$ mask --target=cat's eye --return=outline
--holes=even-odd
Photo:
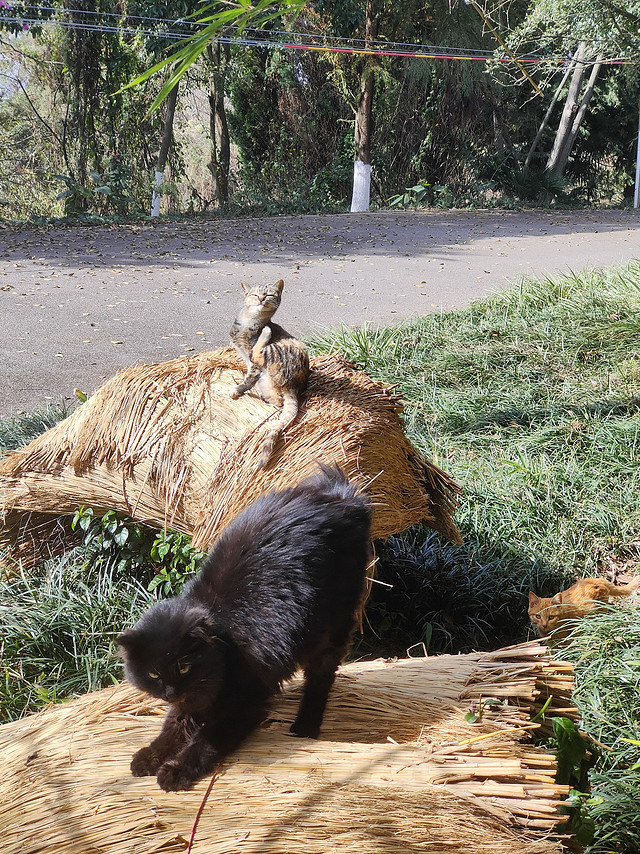
[[[150,678],[156,680],[160,678],[158,673],[151,671],[149,671],[148,674]]]
[[[180,664],[179,665],[179,672],[182,676],[183,675],[187,674],[190,670],[191,668],[191,664],[187,662],[184,663]]]

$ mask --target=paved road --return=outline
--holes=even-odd
[[[538,212],[429,211],[305,216],[219,221],[13,229],[0,226],[0,341],[4,380],[0,385],[0,418],[65,398],[72,399],[74,386],[90,393],[121,367],[185,355],[226,344],[229,325],[240,302],[239,282],[285,278],[285,294],[276,320],[295,333],[310,333],[339,324],[396,323],[414,315],[460,307],[526,276],[618,264],[640,257],[640,216],[634,211]]]

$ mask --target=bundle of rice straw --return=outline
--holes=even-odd
[[[350,664],[342,667],[331,694],[320,740],[297,739],[288,732],[299,699],[300,682],[294,678],[276,704],[269,720],[222,767],[204,807],[193,845],[193,854],[362,854],[366,852],[463,852],[467,854],[560,854],[558,809],[569,789],[554,782],[555,755],[528,742],[537,725],[530,718],[552,692],[557,702],[567,707],[572,678],[570,665],[551,661],[546,646],[533,642],[490,653]],[[0,781],[0,822],[3,854],[35,854],[46,850],[62,854],[184,852],[209,781],[201,780],[191,792],[164,793],[153,778],[133,778],[128,771],[132,753],[155,736],[161,724],[162,703],[146,698],[128,685],[119,685],[0,727],[3,772]],[[479,702],[491,696],[502,703],[487,705],[478,724],[464,721],[469,701]]]
[[[309,384],[298,418],[288,429],[271,464],[265,471],[257,468],[267,422],[279,416],[276,410],[251,393],[232,401],[228,392],[243,377],[242,363],[231,348],[162,363],[138,366],[120,371],[67,419],[0,462],[0,511],[4,524],[4,541],[27,528],[32,536],[47,514],[74,513],[82,504],[100,512],[112,508],[157,527],[171,527],[193,535],[194,545],[207,549],[224,526],[262,492],[295,484],[316,469],[316,461],[335,462],[364,487],[373,502],[373,538],[390,536],[420,520],[457,542],[461,536],[452,518],[458,487],[448,475],[421,456],[404,435],[399,414],[403,406],[388,386],[375,381],[336,355],[313,359]]]

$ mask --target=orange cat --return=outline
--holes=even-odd
[[[533,626],[538,635],[545,635],[557,629],[561,622],[583,617],[600,603],[607,603],[612,598],[629,596],[640,587],[640,574],[628,584],[617,586],[603,578],[586,578],[580,579],[570,587],[549,598],[538,597],[533,592],[529,592],[529,607],[528,612]]]

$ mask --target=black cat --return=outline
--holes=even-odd
[[[155,775],[164,791],[188,789],[236,747],[266,717],[269,700],[298,667],[303,667],[305,679],[303,697],[291,731],[302,736],[317,737],[335,672],[349,646],[358,610],[363,600],[369,551],[370,511],[366,500],[339,469],[321,465],[321,471],[294,487],[264,495],[251,504],[222,533],[195,580],[177,598],[157,603],[117,639],[123,650],[126,676],[135,686],[171,703],[159,737],[135,754],[130,767],[134,776]]]

